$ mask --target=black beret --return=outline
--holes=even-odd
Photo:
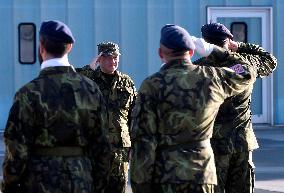
[[[50,20],[52,21],[48,21],[42,22],[40,29],[40,35],[42,35],[53,41],[57,42],[68,43],[74,43],[75,41],[71,31],[67,25],[62,22],[54,20]]]
[[[97,45],[98,47],[98,52],[99,54],[102,53],[102,55],[113,55],[118,56],[116,55],[121,55],[119,51],[119,47],[116,43],[110,42],[103,42]]]
[[[180,51],[194,50],[195,48],[195,46],[193,41],[191,38],[190,34],[183,28],[179,26],[172,24],[166,24],[161,30],[161,36],[160,43],[167,47],[168,48],[173,50],[177,52]]]
[[[209,24],[203,25],[201,29],[202,35],[205,38],[214,38],[218,39],[223,40],[227,38],[233,39],[233,36],[229,30],[222,24],[218,23],[211,23]]]

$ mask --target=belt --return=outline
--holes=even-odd
[[[164,145],[158,146],[157,150],[170,150],[168,151],[176,150],[181,148],[185,148],[186,150],[186,148],[190,149],[195,148],[205,148],[209,146],[210,146],[210,139],[205,139],[207,140],[196,141],[192,141],[180,144],[172,145]]]
[[[33,155],[44,156],[80,156],[84,155],[84,151],[82,147],[41,147],[33,149],[32,153]]]

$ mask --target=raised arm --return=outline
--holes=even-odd
[[[253,44],[249,43],[237,42],[238,47],[236,51],[236,52],[240,54],[248,60],[249,62],[254,64],[255,67],[256,65],[258,77],[264,77],[270,75],[276,68],[277,64],[277,60],[272,54],[268,52],[263,48],[258,45]]]

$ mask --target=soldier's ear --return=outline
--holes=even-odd
[[[69,43],[71,44],[67,44],[67,49],[66,50],[68,54],[71,50],[73,46],[73,44]]]
[[[194,50],[189,50],[189,54],[191,58],[194,54]]]
[[[39,44],[39,54],[41,58],[41,60],[43,60],[44,61],[46,57],[46,50],[45,49],[42,41],[40,41]]]
[[[164,58],[163,53],[160,47],[158,50],[159,57],[162,59]]]

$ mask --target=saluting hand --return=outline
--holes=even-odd
[[[90,65],[89,63],[90,68],[94,70],[95,70],[99,61],[100,56],[101,58],[102,53],[103,52],[99,53],[99,55],[98,55],[94,58],[93,59],[91,63]]]
[[[228,48],[233,51],[236,52],[238,49],[238,43],[230,39],[229,41]]]

